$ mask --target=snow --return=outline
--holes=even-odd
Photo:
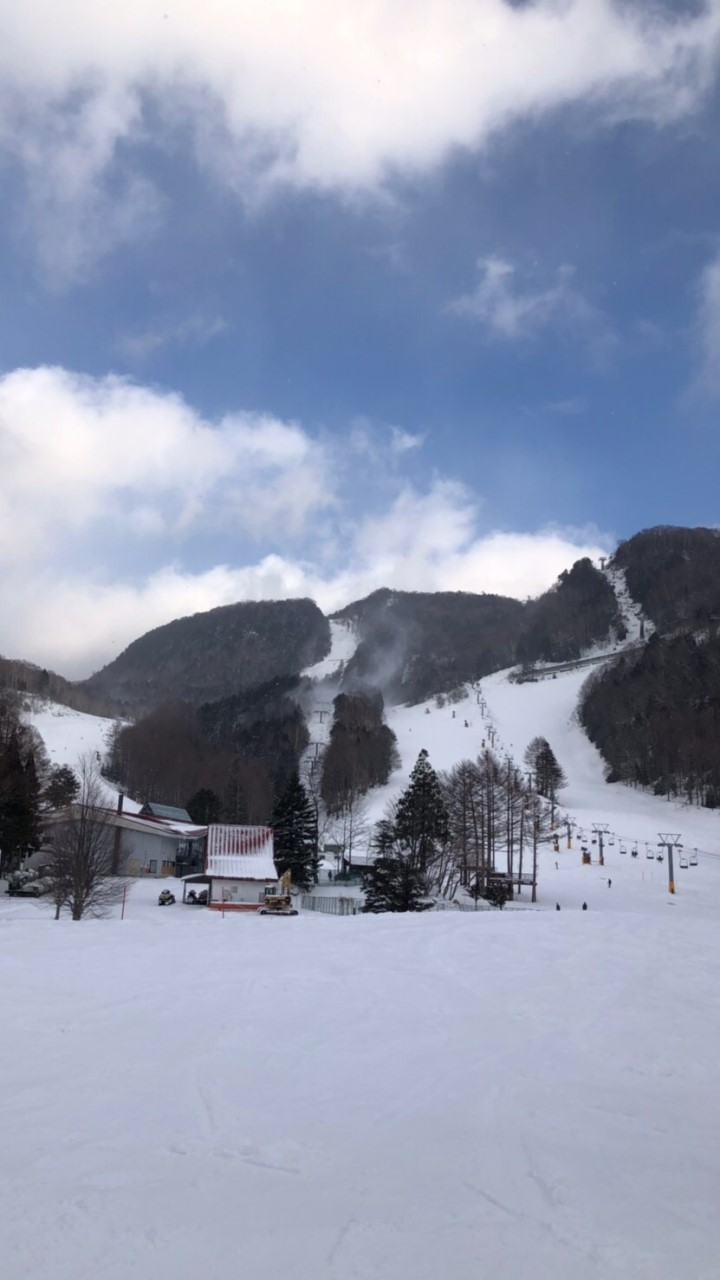
[[[42,738],[52,765],[66,765],[77,771],[82,759],[89,755],[97,765],[105,756],[108,748],[109,736],[115,726],[115,720],[77,711],[60,704],[33,696],[28,696],[28,709],[24,714],[25,721],[34,726]],[[118,788],[107,779],[99,778],[99,782],[107,798],[108,804],[114,808],[117,802]],[[122,809],[127,813],[138,813],[143,806],[125,795]]]
[[[356,630],[352,623],[345,621],[332,620],[329,622],[331,637],[331,647],[328,655],[302,672],[302,676],[318,681],[327,679],[338,680],[344,666],[353,656],[360,641]]]
[[[715,1276],[720,1252],[717,1073],[720,1037],[712,1014],[720,981],[716,920],[663,910],[642,914],[526,912],[339,918],[309,913],[287,921],[155,905],[158,885],[140,881],[131,891],[125,921],[53,922],[47,903],[0,899],[0,1069],[3,1078],[0,1159],[4,1280],[198,1280],[346,1280],[435,1280],[444,1274],[456,1280],[672,1280]]]
[[[331,635],[331,649],[326,657],[304,671],[301,675],[314,682],[314,687],[306,701],[305,709],[306,721],[309,734],[309,743],[300,760],[299,773],[302,781],[311,787],[319,779],[320,763],[329,742],[333,716],[333,699],[338,689],[345,664],[353,657],[359,641],[356,629],[351,622],[331,620],[329,624]]]
[[[598,850],[590,845],[591,825],[607,823],[616,837],[614,847],[605,847],[605,867],[581,867],[577,839],[571,852],[563,846],[559,859],[546,848],[541,855],[540,897],[543,901],[569,907],[587,899],[590,906],[608,907],[607,878],[613,879],[613,909],[652,910],[667,899],[667,859],[661,864],[646,857],[646,842],[656,854],[659,832],[680,833],[686,849],[699,848],[699,866],[681,869],[676,855],[675,876],[678,891],[673,905],[679,910],[714,915],[720,908],[720,815],[714,811],[668,801],[621,783],[607,785],[602,757],[583,732],[576,715],[578,699],[588,673],[581,670],[522,684],[512,683],[503,672],[483,680],[481,689],[498,736],[498,746],[520,762],[528,742],[537,735],[547,738],[569,782],[558,795],[565,811],[585,831],[594,860]],[[631,858],[631,847],[638,842],[639,858]],[[624,842],[625,856],[619,852]]]
[[[282,921],[182,906],[157,909],[157,881],[131,884],[125,919],[54,923],[48,902],[0,897],[0,1201],[3,1211],[3,1280],[196,1280],[248,1276],[255,1280],[478,1280],[673,1280],[716,1276],[720,1244],[720,1116],[715,1078],[720,1036],[713,1014],[720,980],[720,816],[605,782],[602,762],[574,716],[585,669],[518,685],[499,672],[454,705],[388,708],[401,753],[401,769],[367,804],[372,818],[405,786],[421,746],[440,770],[489,746],[519,761],[532,736],[547,736],[569,779],[560,799],[577,824],[605,822],[627,841],[605,849],[606,866],[582,866],[579,849],[542,850],[538,909],[369,917],[307,913]],[[98,718],[44,709],[39,727],[58,763],[103,746]],[[667,868],[644,858],[644,840],[654,849],[658,831],[677,831],[701,850],[698,867],[676,871],[678,893],[667,894]]]
[[[644,638],[648,639],[655,629],[654,623],[644,615],[641,607],[632,597],[627,585],[625,570],[614,566],[606,566],[602,571],[615,593],[619,611],[627,631],[627,635],[623,648],[635,644]]]
[[[487,744],[487,727],[480,712],[477,692],[468,687],[462,700],[455,704],[438,708],[434,698],[420,704],[409,706],[386,706],[386,721],[395,733],[401,763],[385,787],[374,789],[367,797],[368,818],[372,821],[380,820],[389,801],[397,797],[406,787],[420,751],[424,748],[428,750],[431,763],[437,771],[450,769],[461,759],[475,759]]]

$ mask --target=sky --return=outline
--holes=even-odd
[[[650,524],[716,524],[720,377],[720,0],[263,0],[126,0],[118,7],[77,0],[0,0],[0,650],[82,679],[152,626],[236,600],[310,595],[328,612],[377,589],[493,591],[524,598],[546,589],[580,555],[598,556]]]

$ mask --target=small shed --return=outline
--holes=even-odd
[[[205,874],[209,883],[209,895],[208,906],[215,909],[257,911],[264,902],[265,889],[277,885],[278,876],[274,861],[273,831],[267,827],[212,824],[208,827]]]

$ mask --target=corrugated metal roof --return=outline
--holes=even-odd
[[[219,878],[263,880],[273,880],[278,877],[274,862],[273,832],[271,828],[213,824],[208,829],[206,864],[207,874]]]
[[[168,820],[174,822],[178,822],[193,823],[188,811],[179,807],[163,805],[149,802],[144,805],[140,811],[140,816],[150,816]]]

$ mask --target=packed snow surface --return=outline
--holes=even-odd
[[[439,1280],[630,1280],[711,1280],[720,1258],[720,1114],[717,1089],[719,959],[716,921],[679,913],[666,904],[653,914],[527,912],[336,918],[309,914],[278,920],[155,905],[158,883],[141,882],[132,889],[125,921],[54,922],[46,903],[0,899],[0,1000],[2,1273],[4,1280],[235,1280]]]

